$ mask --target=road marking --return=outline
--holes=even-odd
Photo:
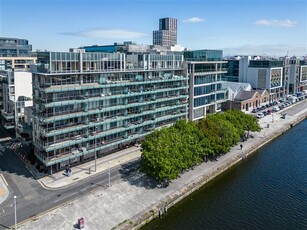
[[[5,193],[6,195],[6,189],[2,188],[0,188],[0,196],[4,195]]]
[[[7,187],[8,185],[8,184],[4,176],[2,175],[4,174],[0,174],[1,177],[6,185]]]

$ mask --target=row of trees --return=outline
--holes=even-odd
[[[156,130],[146,137],[141,145],[142,149],[141,162],[141,170],[150,176],[160,181],[167,181],[175,179],[184,171],[197,165],[209,158],[214,158],[221,154],[227,153],[232,146],[236,145],[246,132],[253,131],[253,132],[260,131],[260,127],[256,118],[237,110],[229,110],[226,112],[205,116],[207,117],[196,122],[187,122],[184,120],[177,121],[173,126]]]

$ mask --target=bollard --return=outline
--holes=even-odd
[[[89,172],[87,173],[91,174],[91,168],[89,168]]]

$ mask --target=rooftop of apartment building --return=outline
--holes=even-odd
[[[84,52],[80,50],[77,52],[37,52],[38,61],[36,66],[33,65],[31,71],[48,74],[51,73],[70,73],[113,72],[121,72],[125,71],[127,72],[151,70],[172,69],[183,69],[182,63],[183,61],[183,56],[179,54],[170,53],[172,54],[142,53],[135,54],[115,53],[91,52]]]

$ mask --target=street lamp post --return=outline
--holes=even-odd
[[[14,196],[14,207],[15,221],[15,230],[17,230],[17,210],[16,206],[17,206],[16,202],[17,196]]]
[[[110,186],[110,167],[111,161],[108,161],[109,171],[109,188]]]

